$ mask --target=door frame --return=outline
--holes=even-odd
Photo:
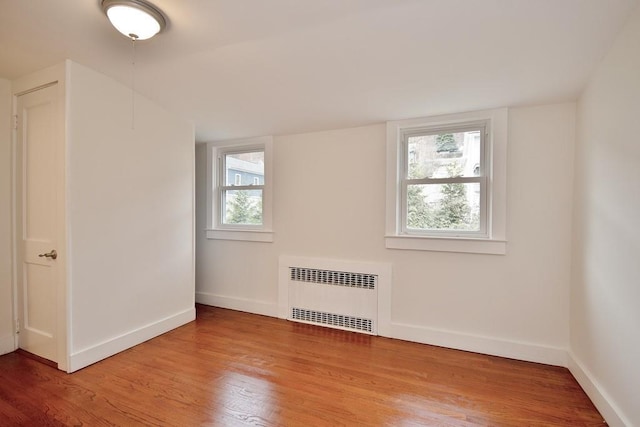
[[[69,283],[67,272],[70,266],[70,261],[68,255],[67,209],[66,204],[68,191],[67,186],[66,168],[67,162],[66,112],[67,108],[67,64],[64,62],[59,64],[14,80],[11,87],[12,99],[12,123],[14,123],[17,112],[18,97],[53,84],[57,86],[57,111],[55,121],[57,125],[55,139],[60,149],[56,149],[56,171],[55,182],[57,194],[56,210],[57,226],[56,239],[57,243],[56,248],[59,256],[58,273],[56,280],[57,288],[56,314],[57,360],[58,369],[68,372],[70,353],[69,291],[68,287]],[[20,290],[18,286],[18,275],[21,270],[21,255],[18,250],[19,229],[17,231],[17,192],[23,190],[17,187],[17,152],[18,146],[16,125],[12,125],[12,140],[11,155],[12,195],[11,199],[12,223],[12,272],[13,314],[14,322],[17,326],[19,309],[18,304],[18,297]],[[17,328],[14,328],[14,346],[17,350],[19,344]]]

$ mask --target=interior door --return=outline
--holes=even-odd
[[[58,222],[57,211],[58,197],[64,196],[57,193],[59,176],[56,163],[58,146],[57,117],[57,90],[56,83],[17,97],[16,156],[16,224],[18,306],[18,337],[19,347],[31,353],[54,362],[58,362],[57,351],[57,292],[61,259],[57,251]]]

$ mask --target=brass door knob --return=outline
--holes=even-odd
[[[54,260],[57,259],[57,253],[55,249],[47,253],[37,255],[40,257],[43,257],[50,258]]]

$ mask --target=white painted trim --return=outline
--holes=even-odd
[[[206,229],[206,239],[228,240],[243,241],[262,242],[271,243],[274,239],[274,234],[272,231],[256,230],[248,231],[250,230],[238,230]]]
[[[71,68],[76,64],[67,59],[65,62],[64,107],[64,131],[65,145],[64,162],[65,166],[64,171],[64,193],[65,215],[64,219],[66,227],[64,235],[64,243],[66,252],[65,273],[65,293],[58,296],[60,303],[58,318],[63,319],[64,327],[64,335],[59,335],[63,341],[59,342],[59,353],[64,357],[59,357],[58,364],[58,369],[69,372],[73,334],[72,336],[71,313],[71,291],[73,287],[71,274],[73,262],[71,243],[71,236],[73,231],[70,220],[71,216],[70,201],[70,172],[68,166],[70,163],[70,154],[69,147],[71,142],[68,130],[70,118],[67,112],[70,111],[71,95]]]
[[[2,337],[0,337],[0,355],[2,355],[10,353],[16,350],[16,342],[15,337],[12,333],[11,335],[6,335]]]
[[[567,349],[505,340],[482,336],[389,322],[390,304],[386,302],[379,306],[378,319],[378,335],[390,338],[410,341],[425,344],[519,360],[558,366],[567,367]],[[223,296],[206,293],[196,293],[196,302],[207,305],[274,317],[287,319],[287,304],[288,292],[284,292],[284,297],[281,289],[286,287],[286,280],[279,280],[279,301],[277,305],[272,303],[241,298]],[[388,296],[380,296],[390,294],[390,290],[382,286],[379,290],[379,299],[388,298]],[[288,268],[288,262],[280,263],[280,268]],[[304,267],[312,267],[312,265],[295,264]],[[381,274],[391,275],[390,267],[387,272]]]
[[[273,217],[273,136],[268,136],[259,137],[236,140],[218,141],[206,143],[207,149],[206,206],[207,210],[206,237],[210,239],[232,240],[262,242],[273,242],[273,233],[272,229]],[[220,211],[220,175],[219,166],[215,160],[219,153],[233,148],[254,149],[264,149],[264,172],[265,182],[263,188],[263,224],[241,227],[221,224]]]
[[[63,62],[12,81],[13,107],[13,114],[17,113],[17,97],[52,84],[57,84],[57,100],[56,135],[58,139],[56,149],[57,174],[54,178],[58,192],[56,211],[56,215],[58,219],[56,240],[56,248],[59,258],[57,265],[56,338],[57,342],[56,361],[60,370],[67,371],[70,355],[70,346],[71,334],[68,308],[70,295],[70,284],[68,274],[71,264],[68,247],[69,236],[68,219],[68,189],[67,168],[68,160],[67,113],[69,105],[69,79],[70,68],[73,64],[69,59]],[[17,226],[16,213],[16,172],[17,132],[13,129],[12,137],[12,256],[14,315],[18,317],[18,272],[19,258],[16,230]],[[15,347],[20,346],[17,338]]]
[[[506,255],[506,250],[507,242],[503,240],[487,239],[455,238],[449,238],[445,237],[439,238],[435,237],[399,236],[385,236],[385,247],[389,249],[416,250],[468,253],[490,254],[497,255]]]
[[[208,143],[206,144],[206,195],[205,199],[206,207],[206,226],[211,229],[217,221],[217,216],[213,213],[218,211],[219,204],[218,197],[218,193],[214,176],[215,171],[213,158],[216,150],[212,144]]]
[[[22,94],[30,92],[42,87],[56,82],[61,83],[65,78],[66,74],[65,69],[66,65],[65,61],[60,63],[18,78],[12,81],[12,92],[14,96],[18,96]]]
[[[196,224],[196,155],[195,132],[195,126],[193,122],[190,122],[191,134],[191,141],[194,141],[191,148],[192,155],[191,162],[191,204],[192,212],[191,219],[192,223],[191,232],[191,276],[189,281],[192,292],[190,305],[195,306],[195,293],[196,271],[196,249],[197,245]]]
[[[190,308],[150,324],[141,327],[116,337],[79,351],[70,355],[67,372],[71,373],[125,350],[170,331],[194,320],[195,318],[195,308]]]
[[[386,135],[386,217],[385,221],[386,247],[390,249],[421,250],[491,254],[506,254],[506,199],[508,124],[508,108],[497,109],[387,122]],[[491,130],[485,148],[488,159],[487,209],[489,213],[489,238],[484,240],[446,235],[446,239],[433,236],[411,235],[412,240],[404,239],[401,223],[402,213],[400,207],[402,188],[402,168],[399,163],[402,158],[402,149],[401,132],[414,128],[449,126],[476,121],[488,121]],[[495,244],[479,243],[479,241],[488,242],[495,242]],[[454,239],[457,244],[451,244]]]
[[[275,303],[220,295],[202,292],[196,292],[196,303],[217,307],[229,309],[256,314],[274,317],[278,317],[278,308]]]
[[[390,328],[390,334],[385,336],[393,338],[466,351],[520,360],[565,367],[567,366],[567,350],[563,348],[552,347],[514,341],[510,341],[477,335],[469,334],[399,323],[391,323]]]
[[[252,137],[240,139],[228,140],[221,140],[205,142],[208,146],[221,147],[233,147],[235,146],[240,147],[245,146],[270,144],[274,141],[272,136],[260,136],[258,137]]]
[[[633,425],[627,417],[622,412],[615,402],[593,375],[577,357],[572,351],[569,351],[568,358],[568,368],[579,384],[594,404],[609,426],[614,427],[624,427]]]

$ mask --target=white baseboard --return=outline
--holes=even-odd
[[[242,298],[224,296],[208,293],[200,292],[196,292],[196,302],[201,304],[235,310],[274,317],[278,317],[278,307],[277,303],[272,303],[261,301]]]
[[[566,349],[502,340],[479,336],[398,323],[393,323],[385,325],[380,324],[378,329],[381,336],[473,352],[557,366],[567,367],[567,353]],[[279,304],[241,298],[224,296],[208,293],[196,292],[196,302],[207,305],[274,317],[279,317]]]
[[[68,370],[69,373],[76,371],[118,353],[169,331],[192,321],[195,319],[195,308],[191,308],[121,335],[88,348],[84,349],[72,354],[69,359]]]
[[[388,337],[432,345],[490,355],[563,367],[567,367],[567,353],[566,349],[497,339],[488,337],[422,327],[418,326],[398,323],[391,323],[388,329],[390,333]]]
[[[15,336],[13,335],[6,335],[1,337],[0,338],[0,355],[2,355],[10,353],[16,350],[16,343]]]
[[[632,426],[632,424],[623,414],[613,400],[599,383],[595,379],[591,372],[586,368],[584,364],[578,360],[573,352],[569,352],[568,358],[569,364],[568,368],[604,418],[609,426],[614,427],[619,427]]]

